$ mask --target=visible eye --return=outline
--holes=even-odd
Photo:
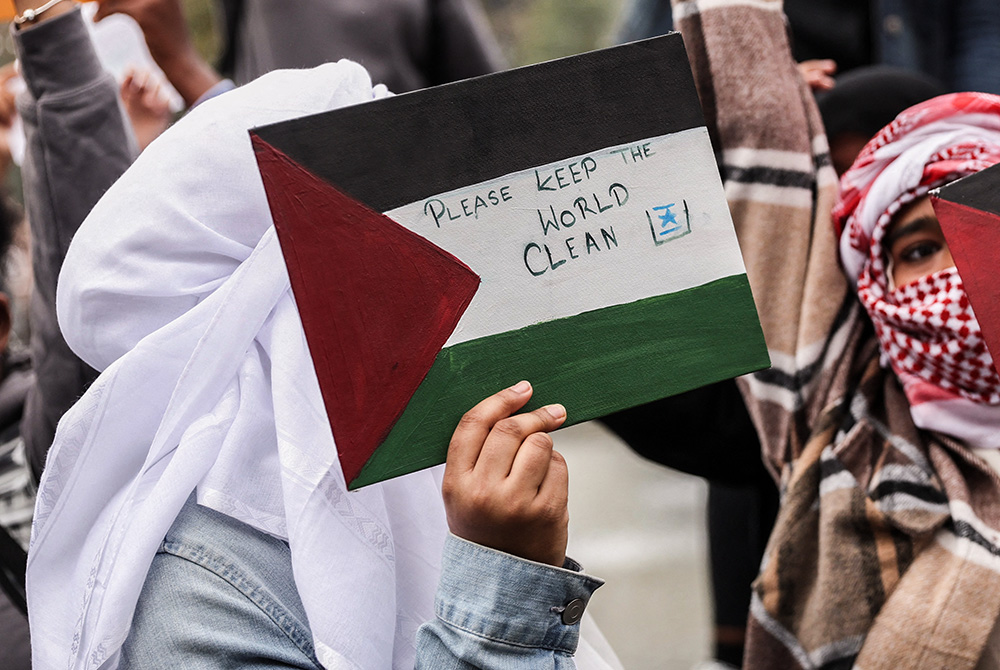
[[[897,262],[908,263],[918,263],[931,257],[942,249],[942,244],[936,241],[924,239],[912,243],[904,247],[898,254],[893,254],[897,257]]]
[[[902,208],[886,231],[883,248],[889,251],[887,261],[891,261],[892,269],[892,280],[896,287],[902,287],[920,278],[955,265],[928,196],[924,197]]]

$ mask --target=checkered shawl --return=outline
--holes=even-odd
[[[674,0],[675,19],[684,37],[723,172],[725,186],[774,367],[740,381],[763,444],[765,461],[783,485],[782,507],[754,589],[745,668],[971,669],[976,667],[1000,611],[1000,480],[982,460],[956,441],[917,429],[897,378],[878,364],[878,346],[871,324],[837,263],[837,243],[830,218],[836,184],[816,108],[792,61],[780,0]]]

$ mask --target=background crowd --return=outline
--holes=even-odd
[[[128,113],[135,136],[106,139],[98,156],[60,154],[58,131],[37,132],[50,108],[38,104],[53,90],[102,77],[96,62],[53,65],[49,51],[57,38],[40,25],[31,37],[15,35],[26,95],[17,113],[12,102],[17,80],[8,73],[0,111],[7,165],[24,160],[24,174],[8,176],[9,200],[23,200],[29,212],[30,236],[13,202],[6,206],[4,244],[12,249],[7,294],[14,298],[7,319],[13,342],[4,348],[4,380],[0,390],[0,414],[10,404],[10,420],[4,424],[4,525],[9,531],[3,541],[5,609],[1,613],[11,634],[3,667],[26,667],[27,628],[18,608],[24,607],[23,553],[33,494],[58,419],[94,378],[95,372],[73,355],[55,328],[55,277],[76,228],[109,185],[174,118],[167,87],[171,83],[184,108],[192,108],[276,67],[309,67],[344,56],[360,60],[394,91],[401,92],[501,69],[507,60],[531,59],[512,40],[517,28],[555,11],[559,3],[491,2],[482,7],[469,2],[413,3],[369,3],[320,3],[301,14],[289,13],[286,3],[220,2],[213,26],[196,23],[193,42],[180,4],[170,0],[100,0],[97,19],[120,12],[134,17],[160,73],[122,71],[118,89],[121,107]],[[1000,61],[1000,11],[988,3],[924,3],[922,13],[908,14],[913,5],[867,5],[805,9],[787,1],[792,47],[801,67],[776,79],[775,90],[793,91],[803,76],[816,95],[830,141],[832,166],[841,174],[876,131],[907,107],[948,91],[971,90],[1000,93],[1000,69],[987,65]],[[729,383],[609,418],[606,424],[646,458],[710,480],[709,514],[715,622],[713,654],[719,662],[738,667],[743,656],[746,615],[751,605],[750,580],[755,576],[777,511],[777,488],[771,475],[780,474],[783,455],[760,461],[761,443],[735,385]],[[622,40],[650,36],[668,28],[666,2],[636,2],[619,9]],[[107,106],[65,123],[60,132],[99,134]],[[689,412],[685,407],[712,408],[708,421],[725,420],[727,432],[713,445],[705,445],[704,412]],[[589,20],[608,10],[586,2],[577,8],[573,21],[589,21],[583,38],[601,35]],[[675,413],[677,430],[668,449],[657,429],[665,413]],[[805,105],[803,120],[814,138],[824,133]],[[737,182],[741,165],[723,163],[723,177]],[[499,22],[506,49],[495,40],[487,16]],[[573,24],[548,26],[550,34],[573,34]],[[22,269],[30,237],[31,275]],[[796,150],[815,159],[807,138]],[[204,55],[217,44],[218,62],[211,63]],[[726,137],[716,136],[717,147],[724,152]],[[24,276],[33,276],[33,289],[25,289]],[[198,7],[188,2],[189,16],[198,16]],[[103,152],[108,145],[118,148],[118,155]],[[820,207],[829,210],[833,203],[821,198]],[[688,47],[700,47],[690,32]],[[843,38],[830,41],[830,34],[839,30]],[[714,119],[724,129],[725,113]],[[816,31],[817,21],[830,30]],[[743,231],[744,245],[753,235]],[[22,305],[30,293],[31,308]]]

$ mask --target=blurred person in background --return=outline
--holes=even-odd
[[[222,13],[225,50],[220,61],[220,71],[242,84],[274,69],[311,67],[345,58],[358,62],[368,70],[374,82],[383,83],[393,92],[400,93],[494,72],[505,67],[502,55],[478,0],[266,0],[218,0]]]
[[[58,420],[97,375],[71,352],[58,329],[55,311],[56,279],[70,239],[94,203],[130,162],[135,142],[121,127],[117,87],[93,59],[64,59],[63,42],[90,37],[65,33],[60,26],[35,26],[28,20],[11,26],[26,88],[17,102],[27,138],[22,174],[26,213],[31,227],[33,284],[30,313],[31,335],[29,354],[7,351],[10,323],[7,299],[0,300],[0,334],[4,361],[0,383],[2,491],[2,553],[5,598],[0,603],[0,621],[6,633],[0,648],[0,665],[13,670],[30,667],[24,584],[27,545],[35,490]],[[18,0],[15,4],[19,15],[44,3],[30,0]],[[72,9],[71,3],[60,3],[44,14],[55,18]],[[1,253],[6,257],[10,234],[4,234]],[[13,110],[9,110],[3,131],[9,132]],[[87,141],[66,143],[66,138],[84,136]],[[73,150],[65,154],[60,150],[71,145]],[[105,104],[89,105],[103,99]]]
[[[23,199],[30,228],[32,284],[30,295],[30,346],[27,351],[9,349],[10,305],[4,293],[0,293],[0,525],[0,626],[6,633],[0,645],[0,668],[13,670],[29,667],[29,637],[24,598],[26,557],[36,489],[60,416],[77,400],[97,374],[68,348],[58,328],[55,310],[56,281],[71,238],[94,204],[131,163],[140,148],[123,118],[123,106],[132,112],[131,119],[150,122],[134,130],[150,140],[163,129],[164,109],[156,88],[130,77],[120,87],[102,67],[75,3],[67,1],[55,4],[36,16],[10,25],[25,87],[16,104],[25,131],[25,153],[22,168]],[[166,48],[158,54],[173,84],[195,100],[219,78],[191,80],[190,69],[179,64],[192,62],[184,24],[162,20],[167,14],[158,13],[154,22],[139,12],[150,39]],[[9,164],[7,136],[15,113],[12,96],[6,87],[0,98],[0,141],[4,165]],[[6,258],[17,216],[4,199],[0,215],[0,258]],[[40,0],[15,0],[18,16],[46,4]],[[152,8],[174,2],[143,3]]]
[[[839,177],[845,173],[862,149],[877,132],[887,125],[902,111],[919,103],[947,92],[941,83],[929,76],[890,66],[866,66],[838,76],[836,86],[826,90],[818,91],[816,97],[830,146],[831,162]]]
[[[1000,12],[1000,4],[993,0],[787,0],[784,5],[791,32],[792,54],[817,89],[832,87],[832,76],[835,72],[844,73],[862,66],[881,64],[923,73],[942,83],[948,91],[980,91],[1000,94]],[[623,22],[621,38],[626,41],[650,37],[672,29],[673,21],[669,0],[631,0]]]

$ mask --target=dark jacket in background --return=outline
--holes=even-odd
[[[115,81],[101,68],[78,10],[13,34],[27,89],[17,100],[26,135],[26,154],[22,170],[25,205],[31,228],[34,283],[31,310],[31,357],[4,354],[4,374],[0,386],[0,456],[15,459],[3,469],[3,477],[21,477],[27,490],[5,492],[12,495],[26,494],[33,503],[34,482],[39,477],[59,419],[97,375],[73,354],[63,339],[56,320],[55,297],[57,277],[72,236],[100,197],[131,163],[138,150],[124,122]],[[31,667],[27,620],[6,591],[0,595],[0,669],[21,670]],[[7,572],[24,584],[23,565],[12,565],[14,548],[8,545],[2,561]]]
[[[785,0],[784,9],[789,23],[793,55],[797,61],[828,58],[836,60],[840,74],[865,65],[884,64],[924,73],[945,84],[949,91],[973,90],[1000,94],[1000,2],[996,0]],[[669,0],[632,0],[622,31],[623,42],[661,34],[673,28]]]

